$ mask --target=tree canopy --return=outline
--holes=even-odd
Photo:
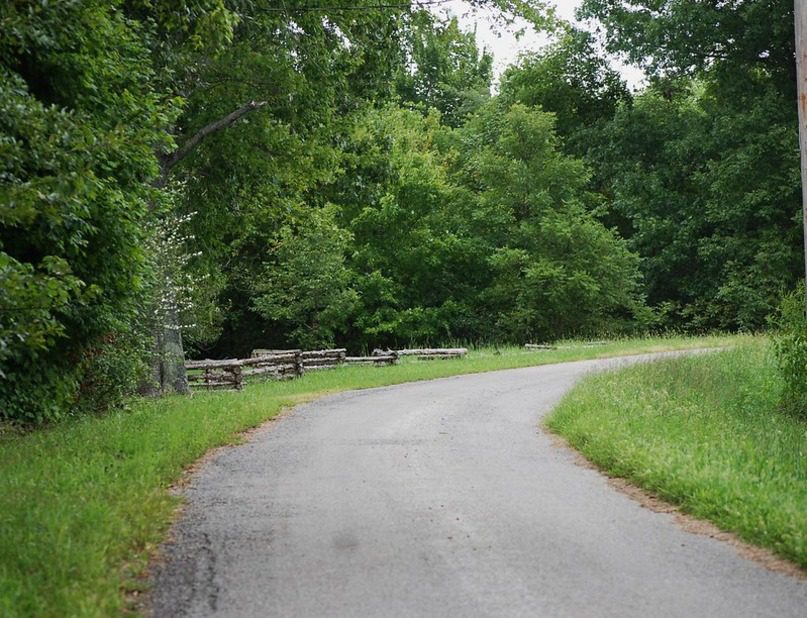
[[[599,22],[607,49],[646,67],[649,86],[632,93],[611,65],[595,35],[558,22],[544,2],[475,2],[501,11],[503,25],[518,14],[553,34],[551,45],[521,58],[502,75],[498,93],[492,92],[493,56],[455,19],[443,19],[417,3],[325,2],[288,5],[260,0],[129,0],[41,3],[13,0],[0,6],[0,402],[0,418],[32,423],[108,408],[140,384],[173,382],[165,354],[217,356],[242,356],[255,347],[397,346],[461,341],[515,343],[656,329],[758,329],[798,277],[800,266],[799,190],[791,4],[756,0],[728,3],[585,0],[580,13]]]

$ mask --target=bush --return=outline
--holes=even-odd
[[[81,382],[79,386],[79,411],[89,413],[102,412],[111,407],[118,406],[134,393],[139,385],[145,378],[148,368],[146,360],[148,349],[146,345],[150,340],[139,337],[137,333],[131,332],[108,333],[97,346],[86,351],[84,361],[81,367]]]
[[[29,424],[49,422],[76,412],[83,384],[94,383],[92,408],[101,406],[103,388],[91,374],[98,369],[116,383],[130,381],[132,366],[97,351],[107,346],[110,336],[131,320],[142,297],[145,260],[142,247],[151,180],[159,171],[155,151],[167,140],[160,119],[166,106],[154,90],[148,43],[142,31],[124,16],[115,3],[91,0],[75,3],[0,3],[0,245],[0,420]]]
[[[805,289],[802,282],[796,290],[784,297],[773,323],[776,329],[773,339],[773,346],[777,361],[778,368],[785,382],[785,386],[782,396],[783,407],[790,413],[807,421],[807,318],[805,314]]]

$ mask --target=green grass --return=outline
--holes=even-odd
[[[409,358],[396,367],[350,367],[310,374],[296,381],[250,384],[243,392],[200,393],[190,398],[176,397],[132,403],[129,409],[98,418],[83,418],[26,434],[0,433],[0,616],[111,616],[127,611],[127,595],[145,586],[142,576],[150,555],[165,536],[180,501],[168,492],[186,468],[215,446],[238,442],[238,433],[268,420],[290,405],[341,390],[373,387],[452,375],[614,355],[733,343],[737,338],[716,337],[701,339],[662,339],[626,340],[590,348],[571,343],[556,351],[529,352],[513,348],[472,350],[464,360],[420,362]]]
[[[547,427],[565,438],[591,461],[614,476],[624,477],[698,517],[713,521],[723,530],[735,532],[745,540],[768,548],[803,567],[807,567],[807,424],[779,411],[778,404],[782,385],[764,338],[716,354],[666,360],[590,377],[573,390],[545,421]]]

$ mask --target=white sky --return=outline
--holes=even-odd
[[[546,35],[537,33],[523,20],[505,30],[499,28],[493,29],[490,9],[481,9],[473,13],[469,11],[469,6],[462,0],[450,0],[450,2],[440,5],[439,14],[457,16],[462,30],[476,30],[477,44],[491,51],[494,56],[494,76],[495,82],[507,66],[515,62],[521,52],[538,50],[550,41]],[[642,72],[634,67],[626,66],[613,59],[612,64],[622,75],[632,90],[642,86]],[[555,5],[558,16],[570,22],[575,22],[574,13],[582,0],[554,0],[551,4]],[[518,38],[515,33],[519,28],[525,31]]]

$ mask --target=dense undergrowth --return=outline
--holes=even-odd
[[[710,338],[706,339],[652,339],[617,342],[591,348],[571,344],[554,351],[532,352],[516,349],[476,349],[464,360],[421,362],[408,359],[393,368],[346,367],[334,371],[311,374],[295,381],[251,384],[242,392],[225,392],[133,402],[128,409],[101,417],[83,417],[24,435],[6,433],[0,441],[0,616],[111,616],[126,609],[126,595],[145,586],[141,577],[149,557],[165,535],[179,501],[167,489],[180,478],[183,470],[212,448],[239,441],[238,433],[275,416],[285,407],[332,392],[475,372],[605,356],[727,343],[736,339]]]
[[[591,376],[570,393],[546,421],[548,428],[564,437],[594,463],[613,475],[625,478],[674,503],[695,516],[711,520],[724,530],[736,532],[743,539],[766,547],[807,568],[807,431],[807,423],[781,408],[782,381],[766,340],[760,339],[728,351],[638,365],[618,372]]]

